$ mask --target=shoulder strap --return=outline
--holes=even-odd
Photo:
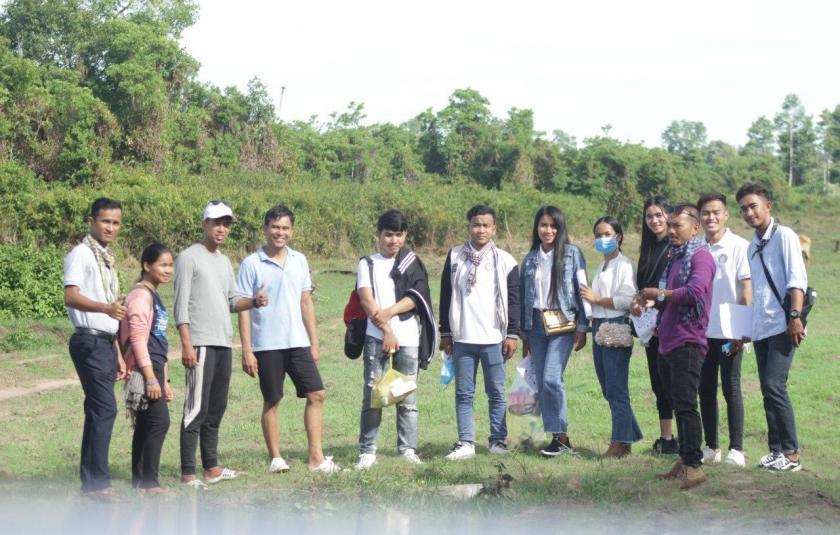
[[[780,306],[784,309],[783,301],[764,261],[763,256],[763,250],[776,233],[778,226],[778,224],[774,222],[770,237],[766,240],[761,240],[754,254],[758,254],[764,273],[766,279],[770,287]]]
[[[371,289],[374,299],[376,296],[375,285],[373,267],[373,259],[369,256],[364,256],[365,259],[368,265],[370,281],[371,281]]]

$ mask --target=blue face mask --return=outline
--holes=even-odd
[[[613,253],[618,248],[616,237],[614,236],[607,237],[597,238],[594,243],[596,251],[607,256]]]

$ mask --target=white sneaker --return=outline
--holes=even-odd
[[[744,453],[738,450],[730,449],[727,456],[725,463],[731,465],[735,465],[741,467],[746,467],[746,461]]]
[[[310,472],[332,474],[344,471],[340,466],[335,463],[332,456],[326,456],[321,464],[314,468],[310,468]]]
[[[423,463],[422,461],[416,453],[414,449],[409,448],[403,451],[402,455],[405,461],[410,464],[417,465],[422,465]]]
[[[283,473],[287,472],[291,469],[286,462],[282,457],[274,457],[271,461],[268,471],[270,473]]]
[[[458,441],[454,445],[450,453],[444,457],[447,460],[465,460],[475,458],[475,447],[473,443]]]
[[[702,449],[703,456],[702,461],[704,463],[709,463],[711,462],[716,463],[720,463],[722,455],[721,449],[712,449],[707,446],[703,446]]]
[[[359,459],[354,468],[356,470],[366,470],[371,468],[377,462],[377,458],[375,454],[365,453],[359,454]]]
[[[760,459],[757,465],[760,468],[765,468],[770,465],[774,463],[782,454],[778,452],[771,451]]]
[[[505,442],[501,441],[497,441],[492,444],[489,448],[489,453],[493,454],[502,455],[509,454],[510,452]]]

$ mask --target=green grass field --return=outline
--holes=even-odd
[[[745,435],[748,469],[719,465],[708,467],[709,483],[690,492],[681,492],[674,484],[657,481],[653,475],[668,468],[675,457],[657,457],[648,452],[659,432],[643,349],[636,346],[631,366],[631,397],[645,436],[627,459],[603,462],[598,457],[609,441],[610,415],[595,377],[589,345],[571,358],[566,378],[570,415],[570,435],[578,455],[543,460],[528,440],[530,422],[524,417],[508,416],[511,443],[518,444],[514,454],[503,458],[486,454],[487,410],[480,377],[475,410],[479,456],[473,461],[454,463],[442,460],[456,437],[453,388],[438,385],[439,358],[419,378],[419,452],[426,464],[415,469],[397,457],[394,409],[385,409],[379,440],[379,463],[369,472],[320,477],[309,476],[305,466],[306,446],[302,420],[303,402],[288,396],[281,404],[281,447],[293,470],[285,475],[267,475],[267,458],[259,424],[261,398],[257,382],[241,372],[237,348],[228,410],[221,428],[220,455],[224,465],[246,472],[243,478],[211,488],[206,499],[235,504],[259,500],[291,504],[305,510],[315,504],[369,501],[383,505],[416,503],[450,508],[452,501],[438,492],[440,485],[484,483],[487,495],[504,507],[519,509],[566,504],[650,511],[686,510],[701,516],[763,515],[771,507],[775,514],[831,526],[840,520],[840,469],[835,448],[840,415],[840,356],[835,329],[840,317],[836,292],[840,258],[827,238],[814,240],[814,262],[809,269],[811,283],[820,293],[804,346],[797,352],[789,383],[797,417],[804,469],[799,474],[765,474],[752,466],[766,451],[766,430],[753,353],[745,356],[742,374],[746,411]],[[0,324],[0,392],[18,394],[0,400],[0,493],[46,488],[62,493],[76,492],[83,396],[66,349],[70,328],[67,319],[36,322],[19,321]],[[341,270],[355,270],[355,260],[313,261],[322,356],[321,370],[327,389],[324,429],[325,453],[349,468],[356,461],[359,411],[362,391],[362,364],[343,357],[341,312],[355,280]],[[176,399],[170,405],[172,424],[164,449],[161,469],[163,485],[178,487],[178,428],[183,397],[183,370],[176,355],[171,355]],[[116,488],[129,495],[131,430],[121,414],[113,431],[111,466]],[[433,274],[433,296],[437,295],[437,280],[443,259],[429,256],[425,260]],[[727,445],[725,406],[721,395],[721,444]],[[598,259],[584,240],[580,240],[593,269]],[[810,236],[825,236],[818,228],[803,228]],[[512,476],[511,488],[503,488],[503,474]],[[171,307],[171,289],[163,288],[165,302]],[[625,248],[632,258],[637,245],[629,241]],[[169,338],[175,348],[179,342],[173,329]],[[509,248],[521,258],[522,245]],[[509,380],[515,364],[508,363]]]

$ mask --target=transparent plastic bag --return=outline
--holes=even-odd
[[[451,383],[455,375],[455,369],[454,362],[448,352],[441,352],[442,362],[440,376],[440,384],[445,386]]]
[[[394,351],[390,352],[390,360],[389,369],[377,380],[372,384],[371,401],[371,407],[376,408],[381,408],[400,402],[417,389],[417,385],[414,377],[409,375],[404,374],[394,369],[393,364]]]
[[[514,380],[508,395],[508,409],[511,414],[516,415],[535,415],[539,414],[539,408],[537,392],[530,386],[522,373],[517,373]]]

